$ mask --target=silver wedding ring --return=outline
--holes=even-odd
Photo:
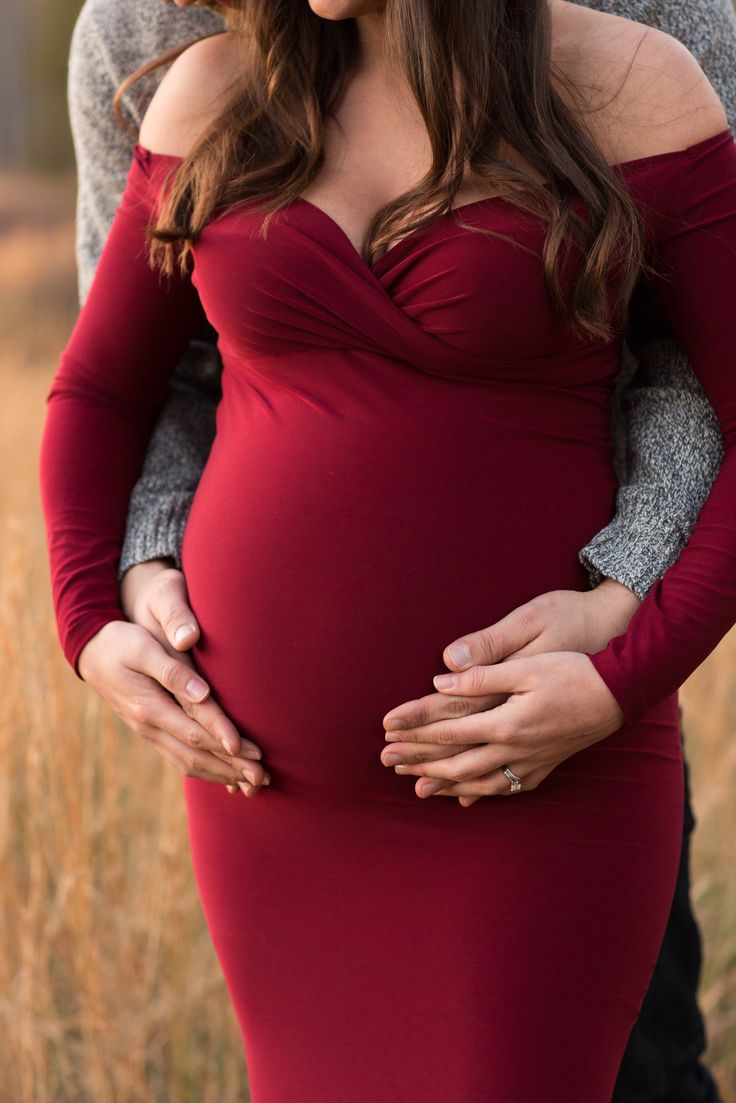
[[[521,780],[507,765],[502,768],[505,775],[511,783],[511,792],[514,793],[521,791]]]

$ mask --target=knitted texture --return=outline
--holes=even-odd
[[[607,577],[621,582],[642,598],[680,554],[720,465],[723,448],[716,417],[682,349],[673,338],[660,337],[639,347],[635,356],[627,344],[613,404],[612,435],[619,481],[615,517],[579,551],[593,586]],[[163,74],[163,68],[128,92],[122,101],[133,126],[127,134],[113,118],[110,106],[116,87],[129,72],[170,47],[225,29],[217,13],[195,7],[182,9],[149,0],[85,0],[71,42],[68,89],[71,123],[78,168],[77,251],[80,301],[84,300],[125,183],[140,120]],[[214,343],[196,340],[172,374],[168,399],[158,417],[131,499],[117,577],[138,562],[166,556],[181,568],[181,545],[188,512],[214,437],[222,364]],[[586,0],[589,7],[649,24],[677,37],[697,58],[725,105],[732,130],[736,125],[736,16],[728,0]]]

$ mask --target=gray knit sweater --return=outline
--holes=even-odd
[[[605,576],[618,580],[641,597],[679,556],[721,463],[722,441],[717,421],[682,349],[673,338],[660,339],[639,350],[638,361],[626,344],[611,416],[619,485],[614,519],[579,552],[594,586]],[[197,8],[180,9],[154,0],[85,0],[71,42],[68,88],[71,122],[78,167],[77,250],[80,301],[85,299],[99,255],[124,187],[138,125],[163,71],[134,87],[123,102],[135,126],[127,135],[111,116],[110,105],[114,91],[125,75],[169,46],[221,31],[224,25],[217,13]],[[214,344],[194,340],[171,376],[168,399],[159,416],[130,503],[118,577],[131,565],[158,557],[170,556],[178,567],[185,522],[214,437],[216,407],[221,396],[221,362]],[[695,55],[723,101],[732,129],[736,129],[736,16],[729,0],[587,0],[588,6],[653,25],[679,38]]]

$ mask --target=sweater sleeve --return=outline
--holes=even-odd
[[[150,74],[144,86],[136,85],[123,95],[124,110],[133,125],[127,133],[112,115],[113,94],[125,75],[169,46],[223,29],[221,15],[204,9],[172,10],[165,5],[145,6],[140,0],[121,6],[117,0],[86,0],[75,25],[70,48],[68,74],[68,105],[77,168],[76,253],[80,302],[84,301],[125,184],[138,126],[164,70]],[[198,339],[192,340],[170,378],[167,398],[152,432],[139,477],[131,492],[125,533],[117,572],[119,581],[130,566],[155,558],[170,557],[180,568],[183,534],[192,501],[213,441],[217,406],[221,397],[221,362],[214,331],[208,326]]]
[[[620,389],[614,415],[614,441],[621,453],[615,517],[581,549],[579,558],[587,570],[593,587],[609,577],[628,587],[641,599],[679,556],[721,465],[723,453],[722,440],[716,416],[682,348],[672,336],[660,336],[641,345],[640,360],[633,374]]]
[[[214,441],[217,409],[221,396],[221,358],[215,345],[204,341],[192,341],[170,380],[168,395],[150,438],[139,477],[134,486],[129,502],[126,527],[117,573],[119,582],[130,567],[153,559],[170,558],[177,569],[182,568],[181,553],[185,528],[195,493]]]
[[[148,264],[145,233],[170,164],[149,158],[141,147],[135,148],[122,196],[86,298],[59,363],[46,399],[47,407],[38,460],[42,506],[49,553],[54,610],[64,654],[80,678],[77,662],[81,649],[106,622],[127,619],[120,605],[116,574],[130,494],[139,472],[150,433],[165,399],[170,374],[205,316],[191,277],[175,274],[168,278]]]
[[[671,328],[685,351],[715,412],[723,440],[724,459],[681,555],[651,589],[623,635],[613,638],[605,648],[589,657],[618,702],[627,721],[632,721],[676,690],[702,662],[736,621],[736,344],[732,305],[736,288],[736,143],[728,129],[660,162],[657,206],[659,213],[654,226],[654,262],[658,274],[650,279],[651,291]]]

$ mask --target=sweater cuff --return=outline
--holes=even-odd
[[[117,577],[119,582],[128,568],[142,562],[158,558],[171,557],[177,569],[181,570],[181,550],[186,522],[193,499],[193,492],[174,492],[163,496],[159,494],[137,495],[135,506],[129,512],[128,521],[118,566]]]
[[[619,491],[616,515],[610,523],[593,537],[579,552],[579,560],[587,570],[591,586],[595,587],[607,578],[615,580],[627,587],[643,600],[651,588],[678,558],[686,544],[689,534],[685,525],[677,525],[671,516],[669,525],[663,525],[662,503],[647,503],[639,489],[635,495],[627,493],[627,487]]]

